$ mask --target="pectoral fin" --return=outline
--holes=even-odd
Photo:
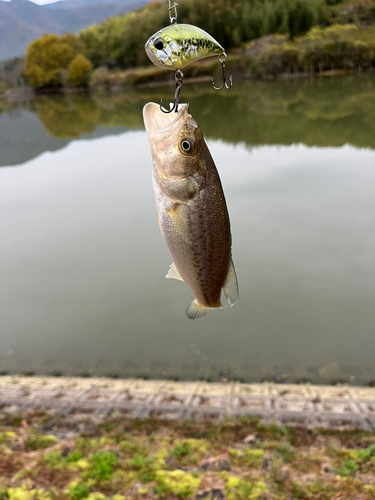
[[[174,263],[172,263],[166,276],[166,278],[170,278],[182,281],[184,281],[182,277],[180,275]]]
[[[224,284],[222,288],[224,294],[230,307],[233,307],[239,298],[239,292],[237,279],[232,259],[230,261],[228,272]]]

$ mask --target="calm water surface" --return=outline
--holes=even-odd
[[[207,140],[222,179],[231,218],[233,241],[233,255],[240,284],[240,301],[233,309],[213,312],[201,321],[189,321],[183,313],[193,298],[189,289],[181,282],[164,279],[171,259],[159,232],[151,182],[151,158],[140,112],[144,103],[173,93],[170,88],[106,96],[44,96],[20,106],[0,102],[0,257],[1,275],[0,372],[21,372],[193,378],[202,377],[216,379],[221,375],[248,380],[309,380],[323,383],[341,380],[364,384],[375,378],[375,78],[368,76],[297,82],[238,82],[229,93],[213,93],[207,85],[185,86],[182,93]]]

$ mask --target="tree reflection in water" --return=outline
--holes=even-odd
[[[308,146],[333,147],[349,144],[361,148],[375,148],[375,77],[370,74],[359,77],[351,76],[293,81],[237,81],[230,92],[218,95],[207,83],[183,86],[182,101],[190,102],[190,110],[206,137],[233,143],[244,143],[249,146],[272,144],[283,144],[302,143]],[[122,127],[126,129],[143,129],[142,108],[147,101],[159,102],[161,96],[172,96],[171,88],[156,87],[129,91],[120,94],[66,95],[42,95],[24,106],[37,115],[50,135],[62,139],[77,139],[83,134],[91,134],[99,127],[105,128]],[[0,103],[0,113],[9,110],[10,104]]]

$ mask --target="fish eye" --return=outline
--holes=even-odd
[[[161,38],[157,38],[154,42],[154,47],[158,50],[162,50],[164,47],[164,43],[162,39]]]
[[[190,153],[194,150],[194,146],[195,144],[193,140],[189,138],[186,138],[182,140],[180,144],[182,151],[186,153]]]

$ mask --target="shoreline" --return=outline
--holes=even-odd
[[[85,414],[100,415],[104,418],[116,411],[128,418],[148,418],[152,417],[175,420],[183,420],[207,417],[216,421],[224,418],[259,417],[265,422],[274,421],[282,425],[306,425],[310,427],[336,428],[342,425],[365,430],[375,430],[375,387],[335,386],[321,386],[309,384],[278,384],[274,383],[242,384],[238,382],[230,382],[225,379],[220,383],[211,383],[200,381],[175,382],[168,380],[153,380],[63,377],[31,376],[0,376],[0,415],[6,413],[21,414],[27,411],[41,409],[48,414]]]
[[[86,88],[64,87],[55,89],[51,88],[35,91],[30,87],[13,87],[7,90],[8,91],[0,95],[0,100],[5,100],[8,102],[20,102],[33,100],[37,97],[45,95],[63,95],[82,94],[93,95],[102,94],[103,90],[111,94],[132,90],[163,87],[174,86],[174,82],[165,80],[156,80],[147,82],[134,84],[126,83],[122,85],[114,85],[109,88]],[[263,77],[251,76],[246,75],[240,72],[233,72],[233,78],[242,81],[250,80],[263,81],[294,80],[322,78],[369,73],[373,73],[373,70],[364,71],[335,69],[318,72],[299,72],[291,73],[289,72],[281,73],[276,76]],[[184,84],[193,84],[207,82],[211,82],[213,77],[209,75],[188,77],[184,78]],[[23,96],[22,89],[27,93],[26,97]]]

